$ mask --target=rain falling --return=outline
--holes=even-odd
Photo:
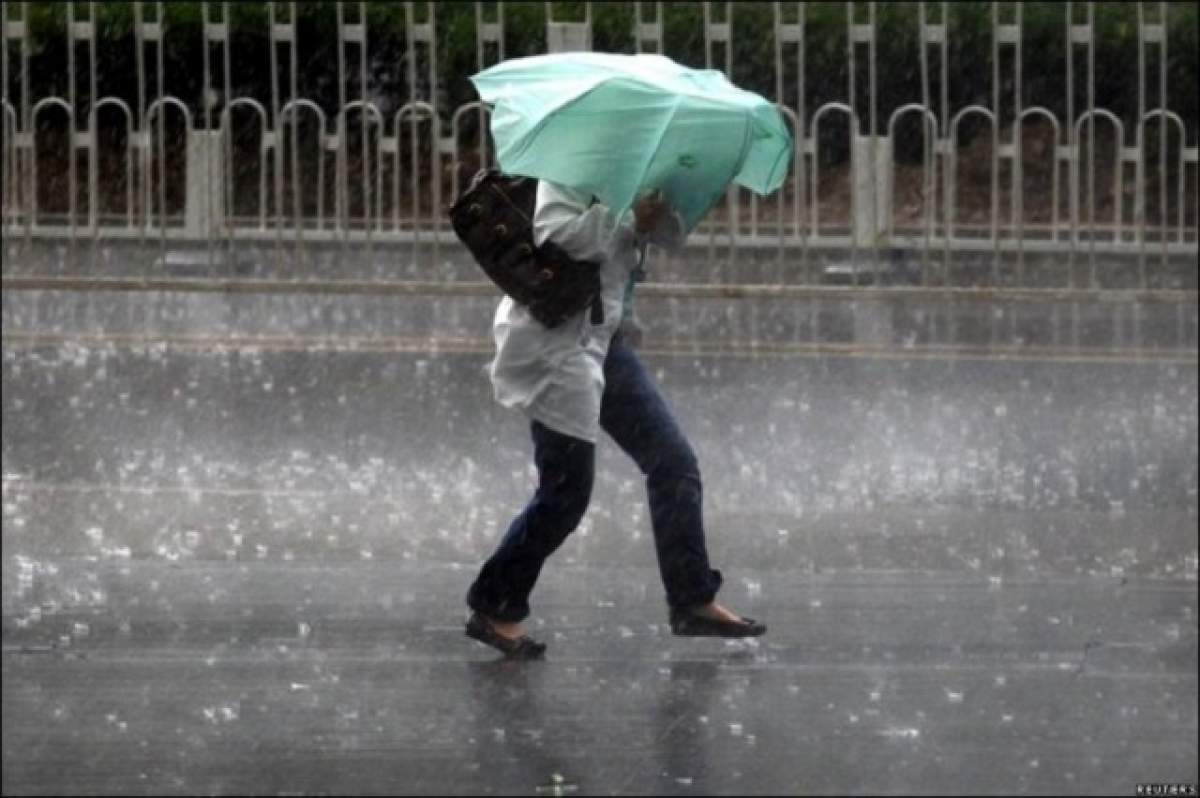
[[[3,9],[2,574],[3,794],[307,795],[1196,794],[1198,389],[1196,3],[5,3]],[[480,186],[500,186],[511,209],[487,200]]]

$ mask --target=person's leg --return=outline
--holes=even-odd
[[[647,493],[658,562],[669,606],[674,610],[711,604],[721,583],[721,573],[711,568],[706,549],[702,513],[702,486],[697,459],[690,445],[633,349],[618,334],[611,342],[604,369],[606,383],[601,405],[600,425],[634,461],[646,476]]]
[[[539,483],[536,492],[521,514],[514,519],[496,551],[484,565],[468,592],[467,603],[474,610],[496,621],[517,623],[529,614],[528,598],[534,587],[543,563],[577,526],[588,506],[594,478],[594,445],[587,441],[556,432],[535,421],[531,425]]]

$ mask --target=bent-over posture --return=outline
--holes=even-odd
[[[701,479],[696,456],[629,341],[622,320],[629,318],[633,274],[647,242],[673,250],[682,244],[683,234],[679,217],[657,194],[645,196],[634,205],[634,224],[616,219],[610,210],[585,193],[540,180],[533,222],[535,243],[555,242],[573,258],[600,263],[601,308],[586,309],[554,328],[545,327],[508,296],[499,303],[492,330],[498,350],[489,370],[496,399],[506,407],[521,409],[529,418],[539,485],[526,507],[512,522],[494,554],[485,563],[466,596],[472,612],[466,626],[467,634],[515,658],[538,658],[546,647],[526,635],[520,623],[530,614],[528,600],[545,561],[577,526],[588,506],[594,479],[595,447],[601,428],[633,459],[645,476],[656,552],[674,635],[742,637],[764,634],[766,626],[728,611],[714,600],[723,578],[708,562],[703,524]]]

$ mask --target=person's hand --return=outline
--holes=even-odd
[[[633,210],[635,217],[635,228],[638,235],[647,235],[655,229],[671,212],[670,206],[666,201],[661,191],[657,189],[640,197],[633,205]]]
[[[618,332],[627,343],[634,349],[640,348],[644,337],[644,328],[635,315],[621,319],[618,328]]]

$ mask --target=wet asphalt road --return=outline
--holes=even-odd
[[[1196,373],[1194,362],[1098,362],[973,358],[790,356],[746,358],[648,350],[646,358],[701,457],[710,551],[727,578],[722,600],[771,627],[757,643],[673,639],[668,632],[639,475],[613,446],[601,444],[593,505],[582,527],[547,566],[535,596],[531,630],[551,646],[544,663],[504,663],[462,634],[464,589],[532,485],[526,427],[491,401],[483,352],[313,345],[300,334],[273,344],[183,340],[164,331],[157,342],[111,339],[5,342],[3,357],[3,793],[8,794],[877,794],[1131,794],[1139,782],[1197,782]]]

